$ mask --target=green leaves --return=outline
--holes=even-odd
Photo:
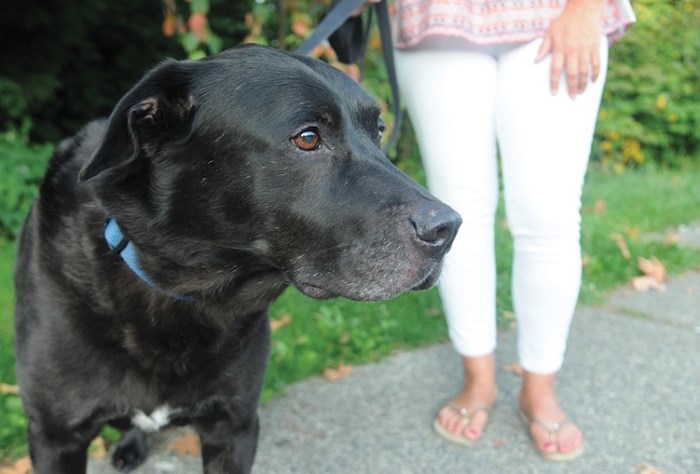
[[[7,132],[0,136],[0,238],[5,237],[15,238],[21,225],[29,210],[42,180],[47,162],[53,151],[53,145],[27,145],[16,132]]]
[[[164,36],[177,35],[178,40],[187,54],[188,58],[194,60],[203,58],[211,54],[215,54],[221,51],[223,44],[222,38],[214,33],[210,27],[208,17],[210,6],[210,0],[188,0],[189,7],[185,8],[181,3],[174,0],[164,0],[164,18],[162,28]],[[183,21],[183,15],[187,15],[187,21]]]
[[[700,5],[698,1],[640,0],[633,3],[638,19],[620,42],[611,47],[608,77],[599,119],[593,154],[604,166],[619,171],[651,162],[676,167],[690,161],[697,161],[700,151],[700,58]]]

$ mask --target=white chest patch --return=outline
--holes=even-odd
[[[168,405],[163,405],[155,409],[149,416],[140,410],[136,410],[135,414],[132,416],[131,420],[134,425],[146,432],[153,432],[157,431],[162,427],[168,424],[171,413],[173,412]]]

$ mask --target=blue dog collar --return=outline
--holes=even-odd
[[[142,280],[160,292],[181,301],[193,301],[193,298],[189,296],[176,294],[166,291],[161,288],[149,277],[141,267],[135,247],[126,237],[114,218],[110,218],[107,222],[104,233],[107,242],[111,250],[120,255],[123,260],[130,269]]]

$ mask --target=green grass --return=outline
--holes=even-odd
[[[265,401],[280,395],[287,384],[321,373],[324,369],[346,364],[360,364],[377,360],[398,350],[406,350],[447,340],[447,332],[437,290],[407,294],[388,302],[376,303],[357,303],[344,300],[314,301],[290,288],[274,305],[271,312],[274,320],[286,319],[289,323],[274,331],[271,358],[263,395]],[[581,301],[585,303],[603,302],[606,292],[622,285],[638,274],[636,257],[657,256],[673,274],[700,266],[700,250],[683,249],[675,245],[645,242],[640,236],[682,224],[700,221],[700,166],[677,171],[644,169],[617,175],[592,168],[585,186],[582,241],[587,263],[585,267]],[[11,277],[14,258],[14,243],[0,238],[0,382],[14,383],[14,359],[12,351],[12,320],[13,294]],[[0,459],[19,455],[25,451],[24,438],[25,421],[18,397],[1,395],[0,403]],[[511,310],[509,287],[512,246],[508,233],[499,224],[497,228],[498,268],[498,315]],[[611,237],[614,232],[625,236],[631,255],[631,259],[625,259]],[[604,202],[605,212],[596,207],[596,201]],[[496,222],[503,221],[502,212]]]
[[[16,383],[15,374],[13,344],[13,309],[14,291],[12,281],[12,271],[14,263],[15,247],[14,242],[9,242],[0,238],[0,383],[12,384]],[[12,395],[0,395],[0,446],[0,462],[6,457],[14,458],[23,455],[26,451],[25,438],[26,420],[19,397]]]
[[[14,372],[14,364],[5,362],[13,360],[13,351],[11,342],[13,333],[13,326],[14,290],[12,280],[12,275],[15,256],[15,246],[14,242],[10,242],[0,239],[0,382],[11,383],[15,383]]]
[[[640,273],[637,268],[637,258],[655,256],[663,262],[671,273],[678,273],[700,265],[700,250],[683,249],[671,244],[646,242],[642,237],[649,233],[660,232],[676,226],[700,221],[700,169],[696,166],[676,171],[657,169],[650,167],[618,175],[592,170],[584,188],[583,204],[582,245],[587,264],[584,268],[584,278],[581,296],[582,303],[594,303],[602,301],[606,292],[623,284]],[[624,237],[632,257],[626,260],[610,235],[618,234]],[[596,200],[604,203],[605,212],[596,212]]]

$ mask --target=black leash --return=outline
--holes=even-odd
[[[384,150],[386,154],[395,146],[402,123],[402,112],[397,77],[394,60],[390,20],[387,4],[387,0],[381,0],[380,2],[371,4],[368,8],[374,8],[377,14],[378,23],[383,54],[392,93],[392,105],[394,109],[395,121],[390,137]],[[365,4],[366,0],[339,0],[319,24],[312,34],[296,52],[306,55],[310,54],[313,49],[323,41],[327,39],[350,18],[352,14]],[[368,34],[370,25],[366,28]]]

